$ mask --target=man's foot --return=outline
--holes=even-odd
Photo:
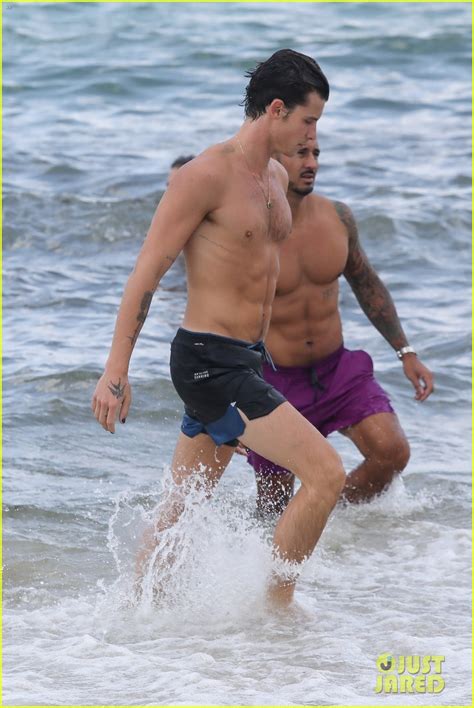
[[[271,608],[276,610],[287,609],[293,604],[293,600],[295,584],[292,582],[284,583],[281,582],[272,584],[268,589],[267,594],[268,603]]]

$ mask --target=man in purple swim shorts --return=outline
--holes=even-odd
[[[401,362],[405,374],[414,387],[417,401],[424,401],[433,392],[433,375],[421,362],[406,338],[390,294],[371,265],[361,246],[354,217],[346,205],[312,193],[318,167],[319,149],[317,141],[311,141],[293,157],[277,157],[289,174],[288,199],[291,207],[293,223],[290,237],[282,246],[279,275],[269,331],[265,343],[275,364],[264,363],[263,376],[326,437],[335,430],[348,437],[358,448],[364,459],[347,477],[342,497],[351,502],[367,501],[387,488],[396,474],[405,468],[409,459],[409,445],[388,396],[375,379],[372,358],[365,351],[350,351],[344,347],[338,300],[338,277],[344,274],[367,317],[393,348]],[[282,512],[293,494],[294,476],[285,468],[274,464],[250,450],[247,458],[255,470],[258,492],[257,505],[262,512]]]

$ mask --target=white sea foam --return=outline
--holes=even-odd
[[[23,701],[29,694],[42,703],[201,704],[375,704],[387,702],[375,694],[376,657],[385,651],[409,654],[440,654],[446,656],[447,685],[442,695],[411,695],[410,705],[459,703],[465,700],[469,666],[469,640],[464,621],[469,608],[469,583],[458,582],[469,569],[469,532],[447,527],[435,529],[427,517],[422,523],[411,516],[438,503],[422,493],[411,496],[402,483],[381,499],[367,505],[337,509],[314,556],[306,563],[296,594],[296,604],[287,612],[271,613],[265,603],[265,589],[273,566],[269,532],[247,511],[238,495],[225,495],[208,502],[194,496],[177,525],[167,531],[167,540],[176,558],[172,569],[153,577],[167,587],[157,601],[151,593],[137,605],[130,602],[134,555],[139,541],[138,525],[143,529],[152,515],[130,492],[121,496],[111,517],[108,545],[117,565],[118,577],[113,584],[104,583],[93,593],[21,613],[7,613],[7,633],[16,636],[15,666],[23,665],[21,688],[8,680],[13,669],[7,645],[6,701]],[[405,696],[390,696],[391,704],[407,704]]]

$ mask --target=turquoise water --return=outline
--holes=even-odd
[[[279,704],[288,705],[373,704],[428,705],[470,704],[470,530],[470,82],[471,13],[470,4],[306,4],[270,3],[192,4],[47,4],[3,6],[4,76],[4,442],[4,704]],[[136,541],[149,510],[158,499],[177,433],[181,408],[168,377],[169,343],[180,321],[185,301],[184,273],[179,263],[167,276],[154,302],[130,369],[136,399],[127,423],[115,437],[106,436],[91,417],[88,403],[108,350],[119,297],[165,184],[169,165],[177,154],[197,152],[233,133],[241,124],[245,70],[285,45],[316,57],[330,80],[331,96],[318,129],[322,152],[317,190],[352,206],[367,253],[392,292],[411,342],[436,375],[436,392],[426,404],[417,405],[391,349],[367,323],[344,283],[341,298],[346,344],[368,349],[412,444],[412,459],[403,479],[382,500],[354,509],[337,509],[317,551],[305,569],[297,595],[300,608],[288,617],[270,617],[263,604],[271,528],[255,519],[253,478],[242,459],[233,460],[212,503],[186,518],[179,536],[182,560],[170,585],[171,600],[164,608],[144,607],[138,614],[124,604]],[[374,693],[377,655],[387,651],[400,655],[446,655],[442,694],[381,697]],[[332,436],[348,470],[359,458],[348,442]]]

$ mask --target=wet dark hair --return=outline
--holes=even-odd
[[[329,94],[329,83],[317,62],[310,57],[290,49],[283,49],[276,52],[264,62],[257,65],[255,69],[247,72],[245,76],[250,78],[243,103],[245,110],[245,116],[254,119],[264,114],[266,108],[274,99],[278,98],[282,100],[287,108],[291,109],[298,105],[304,105],[308,94],[312,91],[316,91],[324,100],[328,100]]]
[[[193,155],[190,155],[186,156],[180,156],[175,159],[171,165],[171,169],[175,168],[179,168],[190,161],[196,157]]]

